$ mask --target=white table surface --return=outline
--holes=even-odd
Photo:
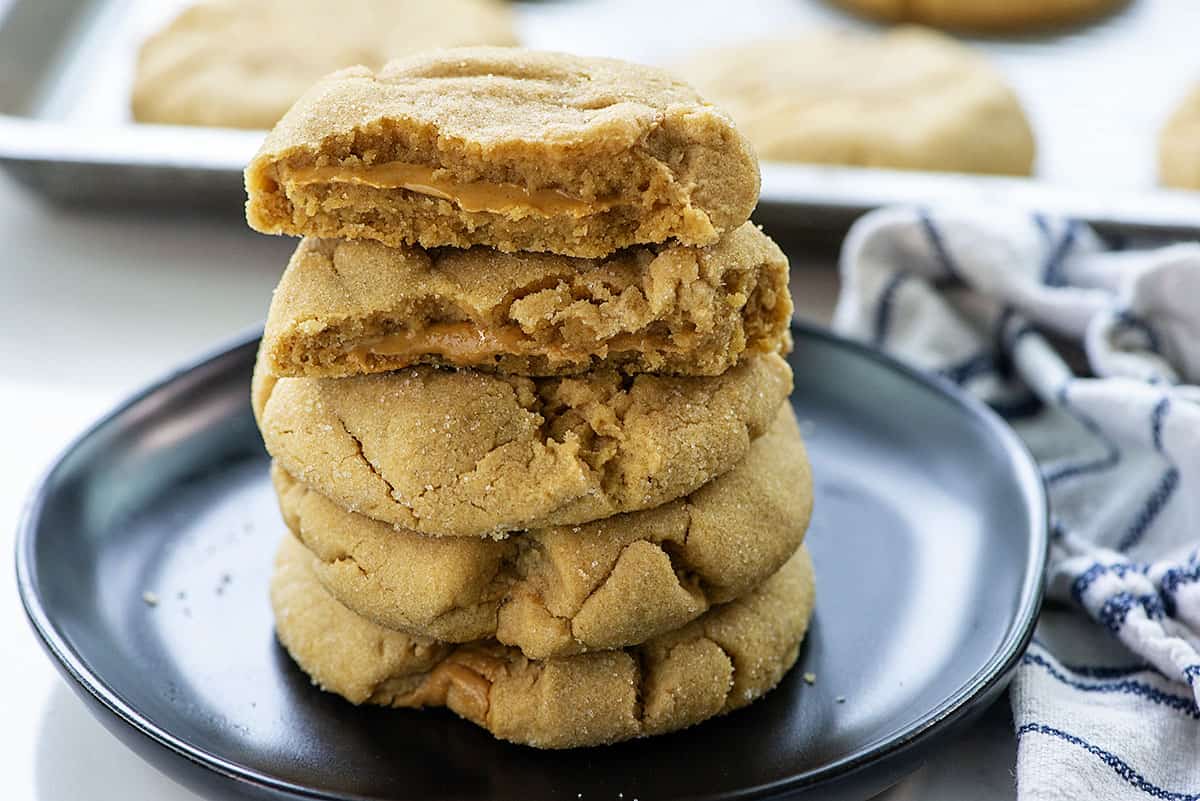
[[[235,219],[156,218],[145,214],[67,210],[49,207],[0,175],[0,409],[6,422],[0,454],[0,530],[12,534],[27,490],[55,454],[73,435],[127,394],[177,364],[260,322],[273,286],[292,246],[288,240],[254,235]],[[150,799],[172,801],[197,798],[139,760],[95,722],[42,653],[26,621],[15,588],[11,538],[0,549],[0,683],[5,692],[0,715],[0,798],[54,801]],[[887,800],[1013,799],[1014,743],[1004,701],[971,730],[947,744],[929,765],[884,796]],[[831,273],[800,271],[795,283],[816,288],[807,297],[829,299]]]

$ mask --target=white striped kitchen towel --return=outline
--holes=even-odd
[[[843,246],[840,265],[843,284],[833,327],[949,380],[993,405],[1021,435],[1039,462],[1051,499],[1051,548],[1046,602],[1033,643],[1018,668],[1011,695],[1018,742],[1017,795],[1024,801],[1048,799],[1200,799],[1200,441],[1200,243],[1145,250],[1113,249],[1082,223],[1001,209],[895,209],[872,212],[854,225]]]

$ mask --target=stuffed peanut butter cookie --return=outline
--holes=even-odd
[[[802,542],[812,508],[812,479],[793,413],[786,407],[766,434],[753,442],[743,462],[685,497],[651,509],[579,525],[535,529],[500,540],[459,537],[431,537],[405,531],[344,510],[275,467],[273,476],[286,523],[317,559],[312,566],[322,585],[347,608],[385,627],[454,643],[493,638],[535,659],[635,645],[690,622],[712,606],[738,598],[778,570]]]
[[[280,282],[268,316],[264,345],[272,372],[281,376],[336,377],[388,371],[423,363],[489,368],[512,374],[545,375],[577,373],[604,365],[628,371],[715,376],[733,365],[743,353],[787,350],[792,305],[788,291],[788,259],[756,226],[747,222],[709,247],[639,246],[597,261],[547,254],[507,254],[486,248],[425,250],[407,246],[392,248],[368,241],[303,239]]]
[[[290,535],[280,548],[270,588],[278,639],[315,684],[352,702],[398,707],[445,706],[502,739],[541,748],[566,748],[596,745],[677,730],[747,705],[773,688],[796,661],[813,607],[814,587],[810,558],[803,547],[760,587],[727,604],[716,607],[690,623],[633,648],[530,661],[518,651],[489,641],[455,646],[387,629],[352,613],[324,589],[313,570],[314,557]]]
[[[766,431],[791,390],[791,370],[778,353],[752,354],[721,375],[709,377],[628,376],[604,369],[572,377],[534,379],[468,370],[450,371],[424,366],[391,373],[340,379],[282,378],[254,396],[266,448],[282,469],[346,509],[407,529],[435,535],[498,536],[513,530],[584,523],[615,514],[650,508],[686,495],[743,460],[751,441]],[[267,382],[255,378],[256,391]]]
[[[331,74],[308,91],[274,128],[246,171],[249,225],[265,233],[375,239],[389,245],[416,244],[424,247],[485,245],[505,251],[542,251],[596,258],[631,245],[676,240],[684,245],[708,246],[746,221],[758,198],[759,176],[756,157],[726,115],[703,100],[693,89],[664,71],[613,60],[506,48],[466,48],[435,51],[392,62],[377,72],[361,66]]]

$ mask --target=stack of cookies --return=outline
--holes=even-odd
[[[256,369],[253,401],[289,534],[280,548],[271,592],[279,639],[313,682],[354,702],[406,707],[444,705],[503,739],[549,748],[592,745],[675,730],[748,704],[776,685],[796,659],[814,602],[811,564],[802,543],[811,510],[811,476],[790,404],[788,262],[773,242],[748,221],[759,187],[757,161],[728,118],[667,73],[619,62],[500,48],[444,50],[391,63],[377,73],[354,67],[321,80],[286,114],[247,169],[248,219],[257,230],[304,236],[275,293]]]

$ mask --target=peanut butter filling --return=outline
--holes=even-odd
[[[609,200],[588,201],[556,189],[530,189],[516,184],[485,182],[461,182],[436,177],[436,169],[427,166],[398,162],[386,163],[357,167],[330,166],[286,169],[284,180],[300,186],[321,183],[348,183],[383,189],[401,189],[449,201],[467,212],[508,213],[514,211],[531,211],[547,216],[563,214],[582,217],[604,211],[616,204]]]
[[[455,362],[467,362],[490,358],[497,355],[522,352],[529,341],[516,327],[510,327],[488,330],[468,322],[436,323],[420,329],[399,332],[375,337],[350,350],[351,358],[363,360],[370,356],[387,356],[408,359],[427,354],[435,354]]]
[[[503,661],[485,653],[468,650],[458,650],[433,669],[418,688],[409,695],[407,701],[416,706],[446,706],[452,696],[451,708],[468,718],[482,724],[486,719],[490,702],[489,697],[492,682],[488,677],[503,668]]]
[[[347,354],[353,360],[364,363],[371,357],[390,357],[405,361],[428,355],[435,355],[457,365],[476,364],[500,355],[515,355],[542,354],[553,361],[563,361],[588,355],[578,350],[562,345],[539,343],[526,335],[516,325],[489,329],[470,322],[431,323],[425,327],[372,337],[348,349]],[[629,333],[615,336],[606,342],[598,341],[593,346],[615,351],[652,349],[658,351],[677,351],[680,347],[669,345],[664,338]]]

